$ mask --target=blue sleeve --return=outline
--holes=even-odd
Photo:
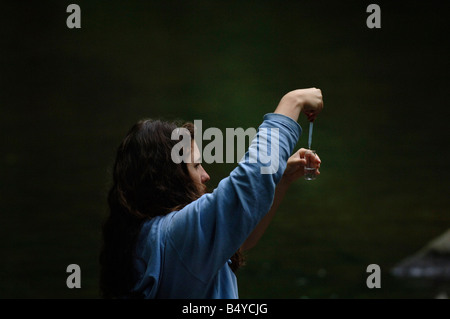
[[[167,236],[166,257],[179,259],[189,271],[199,279],[205,282],[214,275],[241,246],[264,215],[270,210],[274,197],[276,185],[280,180],[286,167],[286,163],[301,134],[301,128],[298,123],[290,118],[280,114],[271,113],[264,116],[264,120],[250,146],[245,157],[231,173],[228,177],[223,179],[212,193],[203,196],[172,215],[172,218],[168,224]],[[273,165],[272,171],[268,170],[269,163]],[[260,154],[270,154],[265,158]],[[173,256],[167,249],[169,245]]]

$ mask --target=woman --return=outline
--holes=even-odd
[[[171,139],[172,131],[178,128],[176,124],[158,121],[141,121],[134,125],[119,147],[113,171],[113,184],[108,197],[110,214],[103,228],[104,241],[100,258],[101,268],[100,287],[105,298],[239,298],[235,272],[242,264],[241,252],[254,246],[266,229],[290,184],[303,175],[303,167],[306,163],[306,157],[311,156],[311,161],[315,163],[319,175],[320,159],[302,148],[289,157],[301,133],[301,129],[297,122],[300,113],[305,113],[310,122],[315,119],[323,107],[321,90],[312,88],[292,91],[283,96],[273,114],[266,114],[245,158],[258,158],[255,152],[270,150],[271,143],[277,143],[278,154],[269,154],[278,157],[279,169],[272,174],[261,174],[260,168],[265,165],[258,161],[241,161],[228,177],[222,180],[212,193],[205,193],[205,184],[210,178],[198,160],[200,153],[193,139],[193,124],[184,125],[192,135],[192,149],[188,155],[191,160],[175,164],[171,157],[171,149],[180,141]],[[267,129],[277,129],[278,139],[267,136]]]

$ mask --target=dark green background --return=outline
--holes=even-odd
[[[0,177],[0,298],[98,298],[98,258],[101,223],[106,215],[106,197],[115,150],[129,127],[141,118],[203,120],[203,127],[258,127],[265,113],[271,112],[285,93],[295,88],[317,87],[323,90],[325,109],[315,123],[313,146],[322,158],[321,176],[313,182],[299,181],[290,190],[272,224],[258,246],[248,253],[248,265],[237,274],[241,298],[433,298],[446,283],[395,279],[389,273],[392,266],[417,250],[450,227],[449,200],[448,112],[449,104],[449,44],[447,11],[441,1],[394,4],[376,1],[381,7],[382,29],[367,29],[366,22],[368,1],[202,1],[198,2],[146,1],[75,1],[81,6],[82,28],[70,30],[66,26],[68,1],[2,2],[0,33],[0,126],[1,130]],[[82,271],[82,288],[71,290],[66,287],[66,266],[72,263],[80,264]],[[382,288],[371,290],[366,287],[366,267],[373,263],[380,265],[382,272]],[[211,177],[211,189],[234,167],[230,164],[204,165]],[[307,123],[304,117],[299,121],[305,131],[297,147],[307,146]]]

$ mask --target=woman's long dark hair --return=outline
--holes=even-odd
[[[103,226],[103,244],[100,256],[100,290],[104,298],[135,297],[140,296],[130,294],[136,281],[133,261],[135,246],[143,222],[156,216],[168,214],[172,211],[180,209],[203,195],[200,185],[196,185],[189,175],[188,169],[185,163],[175,164],[171,157],[171,149],[180,141],[171,139],[172,131],[178,127],[176,123],[167,122],[158,120],[142,120],[135,124],[130,130],[118,148],[113,169],[113,184],[108,194],[109,215]],[[244,263],[241,255],[238,251],[232,258],[231,266],[234,272]],[[194,128],[193,123],[188,123],[182,126],[189,130],[193,140]]]

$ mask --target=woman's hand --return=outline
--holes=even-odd
[[[316,168],[315,174],[318,175],[320,174],[319,168],[320,168],[321,161],[318,155],[315,155],[305,148],[301,148],[290,157],[287,162],[287,166],[283,175],[282,180],[283,181],[289,184],[300,178],[304,175],[304,168],[306,164],[308,159]]]
[[[323,108],[323,100],[322,93],[320,89],[312,88],[307,89],[300,89],[292,91],[288,93],[281,99],[279,104],[274,112],[282,114],[292,118],[297,121],[300,114],[302,112],[306,115],[309,121],[313,121],[321,111]]]
[[[314,88],[306,89],[302,90],[301,95],[303,98],[303,105],[302,112],[308,117],[308,121],[312,122],[316,118],[323,108],[323,98],[321,90]]]

